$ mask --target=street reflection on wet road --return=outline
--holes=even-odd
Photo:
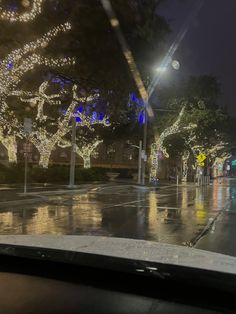
[[[95,235],[122,237],[151,240],[175,244],[182,244],[194,238],[205,226],[210,218],[214,218],[220,210],[227,209],[228,204],[236,210],[235,200],[236,180],[225,179],[222,183],[215,181],[212,186],[197,187],[193,185],[183,186],[170,186],[155,190],[143,190],[121,185],[104,187],[92,189],[86,194],[70,193],[55,197],[47,202],[33,205],[22,205],[0,210],[0,234],[62,234]]]

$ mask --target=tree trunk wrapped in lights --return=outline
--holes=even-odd
[[[17,146],[16,137],[15,135],[3,136],[1,132],[0,139],[0,141],[2,144],[6,149],[8,154],[8,158],[10,163],[17,163]]]
[[[183,155],[182,158],[182,182],[187,182],[188,176],[188,163],[190,155],[190,152],[187,150],[185,150]]]
[[[19,123],[13,112],[8,110],[8,106],[4,101],[2,104],[2,111],[5,115],[0,115],[0,142],[6,149],[8,154],[8,158],[9,162],[14,163],[18,162],[17,161],[17,140],[16,142],[17,137],[22,138],[22,135],[21,135]],[[6,119],[6,115],[7,115],[8,119]]]
[[[182,120],[185,110],[185,106],[183,106],[179,114],[177,119],[171,126],[166,128],[151,146],[150,167],[150,182],[156,182],[158,178],[159,166],[159,154],[162,154],[164,157],[169,158],[169,155],[166,148],[164,144],[165,140],[170,136],[181,132],[183,131],[190,130],[197,127],[193,124],[189,124],[189,125],[185,127],[181,125]]]
[[[84,163],[84,168],[91,168],[91,156],[96,154],[96,150],[99,144],[100,144],[104,141],[102,140],[97,139],[99,138],[94,138],[92,142],[90,143],[88,143],[82,144],[79,148],[77,144],[76,147],[76,153],[83,159]]]
[[[230,158],[231,158],[232,154],[226,152],[224,153],[223,153],[219,156],[215,157],[213,164],[213,177],[217,177],[216,171],[217,169],[217,167],[219,164],[224,165],[225,161]]]

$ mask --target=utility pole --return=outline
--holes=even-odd
[[[142,168],[142,142],[140,139],[139,146],[139,150],[138,165],[138,184],[141,184],[141,180],[142,172],[141,174]]]
[[[75,168],[76,154],[75,150],[76,140],[76,119],[74,116],[72,119],[72,140],[71,153],[70,168],[70,172],[69,187],[72,188],[74,187],[75,181]]]
[[[141,184],[144,185],[145,185],[146,165],[146,158],[147,152],[146,154],[147,144],[147,130],[148,120],[147,122],[148,117],[146,107],[145,105],[144,116],[144,120],[145,118],[144,125],[143,143],[142,158],[142,167]]]
[[[27,185],[28,167],[28,154],[31,153],[31,145],[28,140],[29,136],[32,131],[32,119],[28,118],[24,118],[24,131],[27,136],[27,141],[24,145],[24,157],[25,161],[24,178],[24,194],[28,193],[27,192]]]
[[[28,193],[27,192],[27,180],[28,164],[28,154],[26,151],[24,154],[25,160],[25,164],[24,179],[24,194]]]

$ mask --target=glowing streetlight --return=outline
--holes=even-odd
[[[173,69],[178,70],[180,69],[180,65],[179,61],[175,60],[173,60],[171,64],[173,68]]]
[[[165,73],[167,71],[167,67],[163,66],[164,67],[158,67],[156,68],[156,72],[161,73]]]

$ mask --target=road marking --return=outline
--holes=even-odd
[[[161,209],[172,209],[181,210],[182,208],[173,207],[163,206],[157,206],[157,210],[158,208]]]
[[[127,205],[130,204],[137,203],[147,200],[146,197],[145,199],[137,200],[123,203],[111,205],[109,207],[115,206],[114,207]]]

